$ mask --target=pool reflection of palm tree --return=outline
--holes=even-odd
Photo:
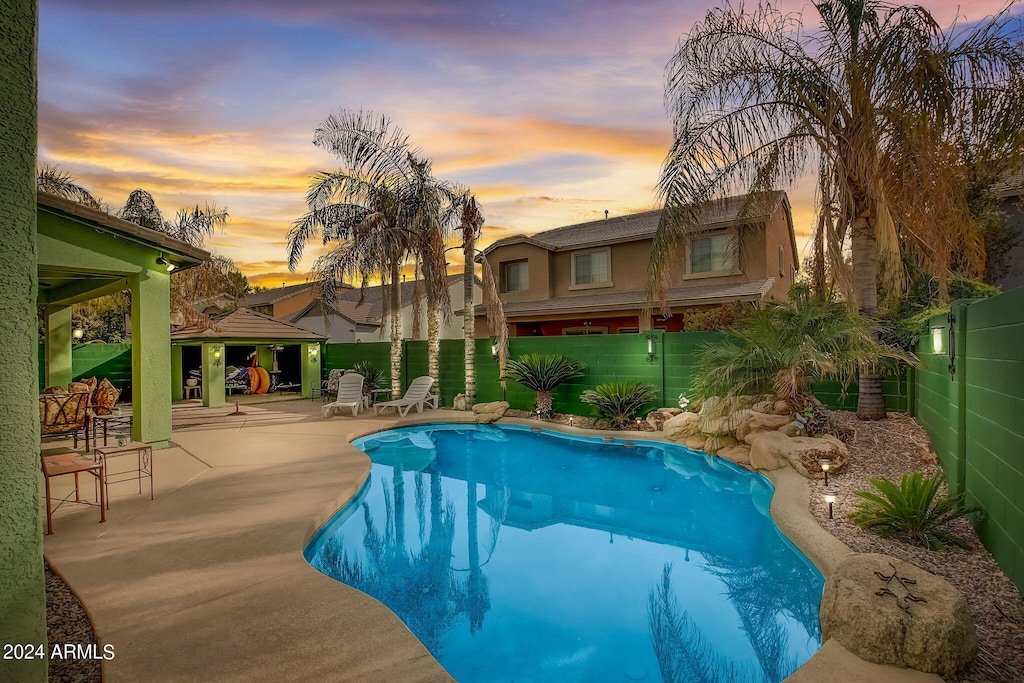
[[[788,636],[779,619],[780,614],[788,614],[805,628],[809,637],[820,639],[817,605],[820,599],[820,584],[813,580],[810,569],[788,557],[786,548],[769,545],[769,556],[756,563],[740,565],[726,558],[704,553],[705,570],[723,581],[728,598],[733,604],[758,662],[760,671],[729,662],[713,651],[703,640],[699,630],[685,610],[680,611],[671,587],[671,562],[665,565],[661,581],[650,593],[648,613],[650,633],[665,683],[680,681],[762,681],[773,683],[783,680],[799,667],[799,661],[788,655]]]
[[[486,579],[480,570],[477,551],[477,562],[473,561],[475,533],[470,533],[471,568],[466,582],[458,580],[451,564],[455,534],[456,514],[453,504],[444,500],[440,473],[434,464],[429,470],[429,506],[416,503],[415,509],[420,529],[427,528],[425,539],[421,532],[420,550],[414,551],[406,544],[405,503],[405,483],[401,466],[394,466],[390,482],[381,482],[385,513],[384,527],[378,530],[369,503],[363,502],[362,507],[365,528],[362,541],[363,553],[350,553],[340,538],[324,547],[319,561],[324,572],[376,598],[392,609],[437,658],[443,657],[447,633],[462,615],[466,615],[473,632],[481,627],[484,615],[490,606]],[[475,517],[475,504],[471,504],[472,516]]]

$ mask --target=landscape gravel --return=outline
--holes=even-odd
[[[47,637],[50,648],[55,644],[79,644],[88,645],[97,643],[92,625],[81,603],[63,580],[46,565]],[[51,659],[49,665],[49,683],[99,683],[102,679],[99,661],[91,659]]]
[[[916,420],[904,414],[892,413],[883,421],[861,421],[852,412],[838,411],[831,414],[838,426],[848,428],[853,436],[846,442],[851,452],[847,468],[829,475],[830,484],[838,489],[839,495],[833,507],[833,519],[828,519],[828,508],[822,496],[823,481],[809,481],[811,512],[822,526],[856,552],[882,553],[902,559],[948,580],[964,594],[977,628],[980,650],[976,661],[961,677],[946,680],[967,683],[1024,683],[1024,598],[981,544],[971,522],[962,519],[950,524],[948,530],[966,539],[971,545],[970,551],[948,546],[939,551],[932,551],[895,539],[884,539],[851,523],[847,517],[860,499],[853,492],[874,490],[870,478],[886,478],[898,482],[904,473],[919,471],[931,476],[941,470],[927,434]]]

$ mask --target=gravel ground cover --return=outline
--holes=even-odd
[[[950,525],[949,530],[966,539],[973,546],[968,550],[948,546],[940,551],[932,551],[892,539],[882,539],[876,534],[853,525],[847,518],[859,499],[853,492],[860,490],[874,490],[869,479],[883,477],[897,482],[904,473],[918,471],[931,475],[941,470],[926,433],[916,420],[903,414],[891,413],[887,420],[874,422],[858,420],[854,413],[838,411],[831,414],[838,424],[851,430],[849,463],[844,470],[830,475],[830,483],[839,490],[832,520],[828,518],[827,506],[821,497],[822,481],[808,481],[811,494],[810,509],[820,525],[857,552],[884,553],[911,563],[950,581],[965,595],[978,632],[980,650],[978,659],[961,678],[946,680],[968,683],[1024,683],[1024,599],[980,542],[970,522],[961,519]]]
[[[47,633],[49,648],[56,644],[93,644],[97,641],[90,621],[80,602],[60,577],[46,565]],[[96,660],[86,659],[52,659],[49,664],[49,683],[97,683],[102,680],[100,662]]]

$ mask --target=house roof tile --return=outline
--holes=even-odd
[[[327,336],[301,327],[297,325],[256,312],[244,307],[240,307],[231,312],[212,317],[213,328],[202,328],[197,326],[183,327],[171,333],[171,341],[230,339],[276,340],[292,340],[317,341],[328,338]]]
[[[312,288],[315,283],[308,282],[299,284],[286,286],[255,293],[247,296],[240,300],[240,305],[248,307],[266,305],[270,305],[297,295],[302,293]]]
[[[510,317],[521,317],[525,315],[585,312],[635,308],[644,306],[647,300],[645,290],[611,292],[559,297],[547,299],[503,303],[505,314]],[[667,294],[667,301],[670,306],[686,306],[705,305],[735,301],[761,301],[775,283],[775,278],[745,282],[693,285],[670,289]]]
[[[644,212],[561,227],[527,236],[517,235],[504,238],[493,243],[484,250],[485,255],[499,247],[522,242],[531,243],[546,249],[555,251],[611,242],[619,242],[652,237],[656,231],[663,210],[659,209]],[[700,205],[701,225],[711,228],[738,222],[755,223],[767,220],[786,196],[781,190],[767,193],[767,199],[763,201],[753,201],[743,213],[748,194],[706,202]]]

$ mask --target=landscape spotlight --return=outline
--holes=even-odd
[[[833,505],[837,498],[837,490],[833,488],[829,488],[824,490],[823,497],[824,501],[828,504],[829,515],[829,519],[833,519]]]
[[[76,340],[81,340],[84,336],[84,330],[81,328],[75,328],[72,333],[73,338]]]
[[[824,483],[825,487],[828,487],[828,472],[830,468],[831,464],[831,460],[826,458],[827,459],[819,459],[818,463],[824,473]]]

